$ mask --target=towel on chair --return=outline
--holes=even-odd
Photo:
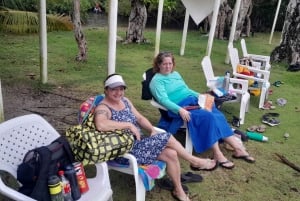
[[[144,184],[146,190],[149,191],[155,186],[155,181],[153,180],[161,178],[165,175],[166,165],[166,163],[162,161],[157,161],[159,160],[155,161],[152,164],[148,165],[139,165],[138,168],[138,172]],[[118,158],[114,160],[108,161],[107,160],[108,165],[116,167],[121,167],[125,168],[129,167],[129,164],[128,159],[121,157]]]

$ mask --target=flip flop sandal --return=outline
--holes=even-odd
[[[235,166],[231,161],[227,160],[228,161],[220,162],[219,161],[219,166],[223,167],[221,168],[229,169],[233,169]],[[225,164],[229,164],[227,163],[232,163],[232,165],[228,166]]]
[[[255,162],[255,158],[254,160],[250,158],[252,157],[250,155],[246,155],[238,156],[232,155],[232,157],[236,159],[240,159],[245,161],[249,163],[254,163]]]
[[[195,174],[191,172],[187,172],[182,174],[181,175],[181,182],[182,184],[189,183],[201,182],[203,181],[203,177],[201,175]]]
[[[172,191],[174,188],[173,182],[168,178],[162,178],[164,179],[159,179],[157,182],[157,184],[160,188],[165,190]],[[182,184],[182,187],[185,193],[188,193],[189,191],[188,187],[187,186]]]
[[[264,125],[259,125],[257,129],[255,130],[260,133],[261,133],[265,132],[266,128],[266,126]]]
[[[270,116],[275,117],[279,117],[280,114],[278,113],[267,113],[263,115],[266,116]]]
[[[272,102],[271,101],[267,101],[263,106],[262,109],[266,110],[275,109],[276,107],[272,105]]]
[[[247,131],[253,132],[257,131],[257,130],[259,127],[255,125],[250,126],[248,129],[247,127]]]

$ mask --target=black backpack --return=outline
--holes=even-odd
[[[149,68],[149,69],[145,71],[145,78],[142,82],[142,92],[141,99],[144,100],[151,100],[153,97],[150,90],[149,86],[152,79],[155,74],[155,72],[153,72],[153,68]]]
[[[39,201],[51,201],[50,193],[48,189],[48,180],[49,176],[56,175],[59,170],[64,170],[64,167],[73,163],[74,159],[70,146],[67,140],[62,135],[47,146],[42,146],[29,151],[25,155],[22,163],[18,166],[17,173],[17,179],[22,185],[18,191],[22,193]]]

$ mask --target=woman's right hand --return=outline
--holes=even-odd
[[[184,121],[189,122],[191,117],[190,116],[190,112],[183,108],[180,108],[179,110],[179,114]]]
[[[134,124],[130,123],[131,124],[129,128],[138,141],[141,139],[140,132],[139,130]]]

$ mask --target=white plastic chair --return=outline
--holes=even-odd
[[[20,163],[22,163],[24,156],[28,151],[37,147],[50,144],[53,141],[60,136],[59,134],[45,119],[38,115],[34,114],[30,114],[11,119],[0,124],[0,169],[9,173],[15,178],[17,177],[17,168]],[[106,163],[100,163],[96,165],[97,170],[97,174],[95,178],[88,178],[89,191],[81,195],[80,201],[105,201],[109,200],[112,201],[112,190],[111,188],[107,165]],[[33,201],[35,200],[6,185],[0,176],[0,193],[14,200],[23,201]]]
[[[139,175],[138,170],[138,164],[136,158],[132,154],[126,153],[123,157],[129,160],[129,166],[127,167],[119,167],[113,166],[108,163],[108,167],[110,170],[114,170],[120,172],[128,174],[133,175],[135,181],[136,193],[136,201],[145,201],[146,194],[146,190],[142,179]],[[155,127],[156,131],[159,132],[165,132],[165,131],[159,128]]]
[[[192,154],[193,150],[193,147],[190,135],[189,134],[186,123],[185,121],[184,123],[181,127],[185,129],[186,133],[185,145],[185,149],[188,150],[186,151]],[[160,110],[166,111],[168,110],[152,98],[150,101],[150,104],[156,108]],[[142,76],[144,82],[146,79],[146,72],[144,72]]]
[[[248,53],[246,45],[245,39],[241,39],[240,43],[241,45],[243,56],[244,57],[250,58],[256,62],[260,62],[262,65],[260,66],[264,67],[264,70],[268,70],[269,71],[271,67],[270,60],[270,56],[261,55],[253,54]]]
[[[236,96],[236,99],[224,102],[227,103],[231,103],[236,102],[240,103],[240,112],[239,116],[240,120],[240,124],[244,124],[245,117],[245,113],[248,112],[249,107],[250,95],[248,92],[248,82],[249,81],[241,79],[231,78],[229,80],[229,87],[228,92],[233,95]],[[220,77],[214,75],[211,60],[209,56],[205,56],[202,60],[201,64],[206,79],[207,87],[212,91],[216,90],[218,86],[218,81]],[[235,83],[238,87],[234,87]]]
[[[270,86],[269,79],[270,75],[270,71],[262,70],[255,67],[248,66],[240,64],[239,58],[238,51],[235,47],[234,49],[232,42],[228,45],[228,49],[231,65],[232,65],[233,75],[236,78],[240,78],[248,80],[253,80],[258,82],[259,83],[259,87],[261,90],[260,98],[259,103],[259,108],[263,108],[263,106],[268,96],[268,90]],[[237,72],[237,66],[239,65],[249,70],[249,71],[260,75],[260,77],[251,76],[242,74]],[[250,86],[249,89],[253,89]]]

